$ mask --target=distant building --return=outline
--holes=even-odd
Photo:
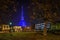
[[[39,31],[44,29],[45,23],[38,23],[40,24],[35,24],[35,27],[36,31]],[[49,23],[46,25],[47,29],[47,31],[50,27],[50,23]]]
[[[12,28],[8,25],[3,24],[3,25],[0,26],[0,32],[10,32],[12,29],[13,31],[12,32],[21,32],[22,30],[21,26],[13,26]]]
[[[0,31],[7,32],[11,31],[10,30],[10,29],[9,25],[4,25],[6,24],[0,26]]]
[[[14,31],[15,32],[21,32],[22,30],[21,26],[15,26],[13,27]]]
[[[51,24],[51,29],[49,30],[60,30],[60,23],[55,23],[57,24]]]
[[[29,26],[27,27],[26,28],[25,26],[24,31],[28,32],[31,31],[31,27]]]
[[[4,32],[2,33],[7,32],[25,32],[23,31],[27,32],[31,31],[31,27],[29,26],[30,27],[26,27],[22,28],[21,26],[13,26],[11,27],[10,25],[2,24],[0,27],[0,32]]]

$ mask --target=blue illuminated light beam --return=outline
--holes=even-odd
[[[23,9],[23,5],[22,8],[21,20],[24,20]]]
[[[25,27],[26,25],[24,18],[23,11],[23,5],[22,8],[21,17],[20,24],[19,22],[20,26]]]

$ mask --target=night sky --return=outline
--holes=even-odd
[[[31,6],[34,5],[32,0],[0,0],[0,24],[9,24],[10,21],[11,23],[12,21],[13,25],[18,25],[19,21],[20,23],[21,15],[21,9],[22,5],[24,9],[23,12],[24,10],[24,15],[26,23],[28,24],[30,21],[30,16],[34,15],[33,14],[32,10],[37,4],[35,6]],[[57,21],[60,21],[60,1],[59,0],[57,1],[58,0],[49,1],[51,0],[47,1],[49,0],[43,1],[45,0],[38,0],[37,2],[41,3],[39,4],[45,4],[43,5],[47,4],[49,7],[51,4],[52,10],[51,8],[51,13],[57,12],[57,17],[58,15]],[[56,6],[57,4],[57,9],[55,8]],[[41,10],[36,10],[37,12]],[[37,13],[36,12],[36,14],[37,14]],[[41,13],[40,12],[40,14],[41,14]],[[56,19],[55,18],[55,20],[56,20]]]
[[[28,19],[29,19],[28,15],[29,17],[28,13],[28,9],[27,8],[30,3],[30,1],[26,0],[0,0],[0,24],[9,24],[10,21],[11,23],[12,21],[13,25],[17,25],[20,21],[21,17],[21,8],[23,5],[23,9],[25,20],[28,20],[25,22],[29,22]],[[27,18],[26,19],[26,17],[27,17]]]

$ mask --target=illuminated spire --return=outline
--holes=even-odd
[[[22,20],[24,20],[23,10],[23,6],[20,8],[22,8],[21,19]]]
[[[26,26],[24,18],[23,7],[22,5],[21,9],[22,8],[21,16],[20,25],[21,26],[25,27]]]

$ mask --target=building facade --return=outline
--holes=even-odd
[[[0,26],[0,31],[5,32],[9,32],[10,31],[10,27],[11,26],[7,25],[4,24]]]
[[[15,32],[21,32],[22,30],[21,26],[15,26],[13,27],[14,31]]]

